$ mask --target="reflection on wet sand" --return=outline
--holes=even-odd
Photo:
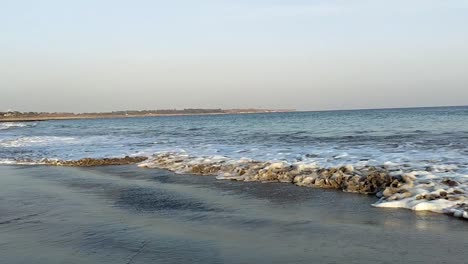
[[[31,166],[4,167],[0,168],[0,235],[0,254],[4,263],[405,263],[409,262],[446,263],[463,263],[468,256],[466,252],[468,230],[464,221],[430,213],[416,214],[404,210],[378,209],[370,206],[375,197],[357,195],[328,190],[295,187],[287,185],[217,181],[210,177],[197,177],[173,174],[163,170],[142,170],[132,166],[88,168],[70,168]]]

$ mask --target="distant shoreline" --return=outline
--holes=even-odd
[[[457,108],[463,108],[468,107],[467,105],[451,105],[449,106],[419,106],[411,107],[367,108],[343,109],[321,110],[307,110],[285,109],[196,109],[174,110],[134,111],[129,111],[134,113],[130,114],[123,114],[128,111],[94,113],[35,113],[33,116],[28,113],[17,112],[19,115],[5,117],[4,113],[0,112],[0,123],[5,122],[33,122],[38,121],[61,120],[99,119],[127,118],[150,117],[179,116],[192,116],[215,115],[245,114],[274,113],[303,112],[336,112],[359,111],[364,111],[379,110],[383,111],[388,110],[407,110],[430,109]]]
[[[37,115],[31,116],[14,116],[8,117],[0,116],[0,122],[33,122],[40,121],[63,120],[71,120],[94,119],[103,119],[126,118],[151,117],[178,116],[189,116],[212,115],[218,115],[241,114],[247,114],[270,113],[297,112],[295,110],[259,110],[255,109],[246,111],[242,110],[222,110],[222,112],[189,113],[169,113],[165,114],[161,113],[128,114],[97,113],[83,114],[63,114],[45,113],[41,113]]]

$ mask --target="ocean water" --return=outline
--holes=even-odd
[[[384,203],[379,206],[438,211],[468,202],[464,193],[468,190],[468,107],[442,107],[438,108],[426,108],[284,113],[232,115],[180,116],[107,119],[50,121],[25,123],[0,123],[0,162],[7,164],[22,162],[37,163],[46,158],[68,160],[90,157],[98,158],[109,157],[121,157],[126,155],[149,156],[160,153],[169,153],[205,159],[219,159],[230,160],[249,159],[261,161],[310,164],[321,167],[351,166],[391,166],[410,174],[417,183],[405,188],[413,188],[413,198]],[[460,199],[428,208],[426,204],[415,209],[417,195],[441,190],[461,192]],[[439,184],[445,178],[455,178],[459,186],[451,189]]]

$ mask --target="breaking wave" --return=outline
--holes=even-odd
[[[457,166],[438,166],[426,171],[412,171],[411,168],[388,162],[381,166],[351,165],[329,168],[321,167],[315,163],[272,161],[263,162],[245,158],[236,160],[221,156],[209,156],[197,157],[182,153],[160,153],[139,164],[139,167],[166,169],[178,173],[185,173],[203,175],[211,175],[224,180],[271,182],[278,182],[289,183],[304,187],[331,188],[349,192],[368,194],[374,194],[380,198],[373,206],[380,207],[404,208],[419,211],[429,211],[437,213],[443,213],[463,218],[468,220],[468,175],[456,174]]]
[[[3,122],[5,123],[0,123],[0,130],[4,130],[16,128],[28,127],[32,127],[36,126],[37,123],[29,123],[11,122]]]
[[[68,137],[46,136],[33,136],[31,137],[21,137],[13,139],[6,139],[0,140],[0,147],[11,148],[23,147],[40,146],[48,146],[60,144],[68,144],[73,143],[77,140],[73,137]]]
[[[418,211],[428,211],[447,214],[468,220],[468,176],[458,172],[458,167],[453,165],[444,166],[440,165],[429,168],[425,171],[415,170],[410,167],[390,162],[378,166],[361,163],[335,167],[324,167],[314,162],[306,162],[302,161],[292,162],[278,160],[262,161],[245,158],[235,159],[220,155],[214,156],[193,156],[186,153],[172,152],[164,152],[144,157],[139,156],[111,159],[107,158],[95,159],[66,160],[54,159],[41,159],[37,160],[29,159],[20,160],[0,159],[0,164],[44,165],[63,166],[94,166],[128,164],[139,162],[138,167],[152,169],[164,169],[180,174],[188,174],[213,176],[220,180],[230,180],[250,182],[271,182],[288,183],[303,187],[336,189],[346,192],[376,195],[380,199],[371,205],[376,207],[387,208],[403,208]],[[72,137],[58,141],[72,141]],[[32,142],[40,144],[41,140]]]

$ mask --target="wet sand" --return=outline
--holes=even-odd
[[[468,227],[466,221],[434,213],[415,213],[408,210],[374,208],[370,206],[376,197],[319,189],[305,188],[284,184],[269,184],[220,181],[208,176],[177,175],[163,170],[151,169],[146,170],[131,165],[110,167],[78,168],[35,166],[0,166],[0,263],[7,263],[466,263],[468,259]]]

